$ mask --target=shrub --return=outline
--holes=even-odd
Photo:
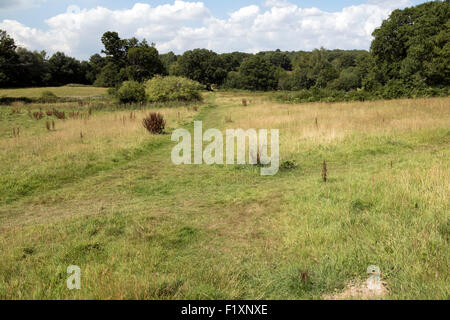
[[[164,130],[166,122],[161,114],[157,113],[150,113],[147,117],[143,119],[143,125],[150,133],[155,134],[162,134]]]
[[[117,91],[116,96],[119,100],[122,103],[143,102],[146,100],[146,96],[145,89],[143,85],[135,81],[125,81]]]
[[[118,88],[114,87],[110,87],[109,89],[108,87],[107,94],[108,96],[112,98],[113,98],[117,97],[117,94]]]
[[[40,101],[45,103],[49,103],[56,102],[58,99],[58,97],[52,92],[48,90],[41,92],[41,94]]]
[[[169,76],[165,77],[157,76],[146,82],[146,92],[150,102],[184,101],[197,101],[201,100],[200,90],[202,89],[202,85],[198,82],[180,77]]]
[[[407,87],[403,81],[395,79],[396,80],[390,80],[384,87],[383,98],[388,99],[392,99],[405,97],[409,96]]]

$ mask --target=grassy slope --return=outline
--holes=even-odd
[[[332,140],[327,133],[312,139],[307,130],[301,138],[282,133],[282,155],[299,163],[297,170],[284,170],[274,177],[261,177],[257,168],[245,166],[174,166],[169,159],[172,145],[169,136],[139,138],[135,145],[126,138],[140,137],[144,134],[132,125],[121,134],[112,138],[121,140],[119,147],[108,152],[116,143],[102,146],[109,138],[98,133],[98,141],[85,150],[74,147],[78,127],[68,123],[65,132],[73,130],[73,138],[67,137],[72,155],[61,148],[52,152],[63,157],[50,167],[31,156],[22,161],[20,145],[6,151],[22,164],[16,167],[6,157],[0,158],[5,175],[12,168],[11,176],[1,184],[16,178],[16,185],[28,185],[27,177],[41,177],[45,189],[36,188],[23,195],[12,189],[2,190],[0,213],[0,298],[143,298],[147,299],[270,298],[278,299],[319,298],[324,294],[343,289],[349,282],[366,279],[365,270],[369,264],[379,264],[390,291],[390,298],[448,298],[449,225],[448,208],[449,149],[448,108],[435,126],[382,134],[375,130],[364,135],[347,132],[344,139]],[[209,104],[216,107],[203,107],[198,114],[175,111],[167,114],[172,129],[195,117],[204,121],[204,127],[270,127],[274,120],[264,120],[264,108],[272,107],[269,102],[257,101],[261,120],[243,116],[255,112],[256,107],[242,108],[234,95],[210,95]],[[73,263],[82,268],[82,291],[70,292],[65,287],[66,267]],[[329,184],[321,183],[321,161],[329,160]],[[38,125],[30,124],[26,132],[43,134]],[[286,107],[292,112],[304,113],[303,106]],[[25,163],[31,172],[18,178]],[[309,272],[309,280],[301,281],[301,273]],[[9,143],[11,139],[5,132],[0,139]],[[22,121],[3,114],[11,123]],[[225,117],[231,117],[235,123],[225,123]],[[54,150],[44,143],[43,150]],[[89,160],[92,165],[83,167]]]

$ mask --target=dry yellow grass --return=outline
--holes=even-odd
[[[142,120],[150,111],[133,111],[133,120],[130,115],[131,111],[108,113],[95,113],[88,119],[53,120],[56,124],[56,130],[48,133],[45,128],[45,118],[38,122],[42,127],[39,133],[23,130],[20,138],[14,139],[0,139],[0,161],[7,162],[11,170],[17,170],[24,167],[45,165],[57,155],[59,159],[64,158],[70,159],[79,156],[81,152],[110,153],[126,148],[137,148],[144,140],[154,138],[145,129],[142,124]],[[178,108],[157,109],[167,120],[166,128],[175,127],[179,122],[195,114],[192,110],[184,107]],[[16,153],[17,161],[11,163],[6,160]],[[84,138],[81,139],[81,132]]]
[[[218,99],[221,103],[239,106],[233,109],[232,123],[226,125],[230,128],[256,129],[263,128],[282,129],[280,140],[282,154],[297,154],[303,151],[306,144],[325,144],[336,143],[354,134],[375,135],[390,135],[436,128],[450,128],[450,98],[414,99],[383,101],[336,103],[286,104],[272,103],[262,96],[254,97],[249,106],[244,107],[240,104],[241,98],[231,97],[222,94]]]

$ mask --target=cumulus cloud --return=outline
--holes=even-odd
[[[62,51],[80,58],[86,58],[90,55],[101,50],[100,37],[106,31],[118,31],[121,37],[132,37],[145,38],[150,42],[155,42],[159,51],[166,52],[172,50],[179,53],[194,48],[206,48],[221,52],[239,51],[254,52],[279,48],[285,50],[309,50],[320,47],[350,49],[368,49],[372,40],[371,33],[394,10],[411,4],[406,0],[391,1],[381,0],[371,0],[366,3],[347,7],[338,12],[326,12],[316,8],[303,8],[284,0],[267,0],[262,7],[255,5],[243,7],[223,19],[215,17],[203,2],[190,2],[177,0],[172,3],[153,7],[149,4],[137,3],[130,9],[112,10],[102,7],[79,10],[73,6],[66,12],[53,17],[45,21],[48,26],[47,30],[35,29],[13,20],[3,20],[0,24],[0,28],[8,31],[18,43],[31,49],[47,49],[51,52]]]

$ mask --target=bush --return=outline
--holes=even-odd
[[[202,85],[198,82],[180,77],[170,76],[166,77],[157,76],[147,82],[145,90],[150,102],[184,101],[197,101],[201,100],[200,90],[202,89]]]
[[[116,96],[121,103],[123,103],[144,102],[146,100],[146,96],[145,89],[143,85],[135,81],[125,81],[117,91]]]
[[[166,122],[161,114],[157,113],[150,113],[149,116],[143,119],[143,125],[150,133],[155,134],[162,134],[164,130]]]
[[[394,99],[398,98],[407,97],[409,96],[407,87],[403,81],[395,79],[396,80],[391,80],[384,86],[383,97],[383,98],[388,99]]]
[[[41,96],[39,100],[39,101],[45,103],[53,103],[58,101],[58,97],[52,92],[48,90],[41,92]]]

